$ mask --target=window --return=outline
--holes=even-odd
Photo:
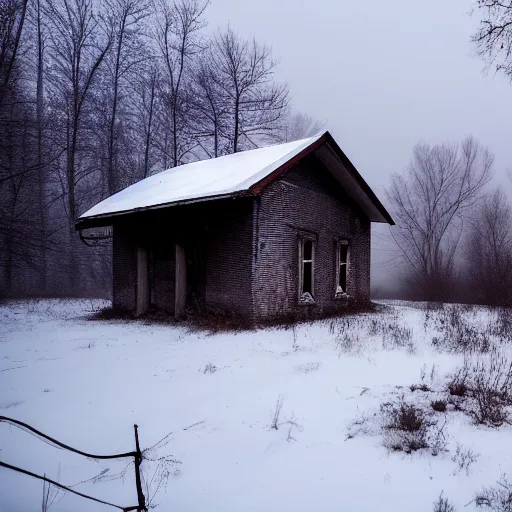
[[[337,269],[336,284],[336,297],[343,297],[347,295],[347,283],[348,271],[349,251],[349,247],[348,240],[340,240],[337,245],[336,264]]]
[[[300,260],[300,295],[299,299],[301,303],[314,303],[314,253],[315,245],[312,239],[305,238],[300,240],[299,262]]]

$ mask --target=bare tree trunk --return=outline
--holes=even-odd
[[[218,121],[216,115],[214,118],[214,156],[216,159],[219,155],[219,142]]]
[[[109,196],[117,191],[115,171],[114,168],[114,146],[116,118],[117,112],[120,63],[124,34],[126,23],[126,17],[124,16],[121,21],[118,43],[116,50],[116,56],[114,72],[113,97],[112,108],[110,119],[109,128],[108,153],[108,163],[107,168]]]
[[[123,48],[125,33],[127,26],[127,19],[130,12],[130,6],[125,4],[120,11],[121,17],[117,37],[117,43],[115,53],[115,61],[113,73],[112,107],[110,116],[109,125],[108,144],[107,155],[108,160],[107,164],[108,190],[109,195],[114,194],[117,190],[117,169],[114,169],[114,158],[115,130],[117,118],[117,114],[119,90],[119,84],[121,69],[121,59]]]
[[[23,0],[21,7],[21,12],[17,21],[16,31],[12,43],[12,49],[9,48],[10,45],[2,44],[0,55],[0,106],[1,106],[11,78],[20,45],[21,37],[23,30],[26,15],[28,0]],[[10,39],[11,34],[2,34],[2,37]],[[16,23],[17,13],[15,12],[9,14],[15,16],[14,21]],[[7,10],[9,7],[6,3]]]
[[[179,116],[178,107],[178,103],[181,91],[180,88],[183,76],[183,73],[186,56],[185,47],[187,43],[187,30],[184,30],[181,41],[181,45],[179,53],[179,70],[177,76],[175,88],[172,94],[173,95],[172,108],[173,130],[173,166],[175,167],[179,164],[178,153],[178,114]]]
[[[67,192],[68,196],[68,208],[70,231],[74,232],[74,224],[76,217],[76,186],[75,177],[76,173],[75,168],[75,162],[77,143],[79,114],[75,113],[72,118],[71,137],[68,148],[67,155],[67,182],[68,188]]]
[[[151,135],[153,116],[155,96],[155,92],[157,76],[156,71],[154,69],[151,78],[151,84],[149,104],[148,121],[146,132],[145,142],[144,163],[143,174],[143,178],[146,178],[148,176],[149,168],[149,155],[151,140]]]
[[[234,119],[234,123],[233,146],[233,153],[236,153],[238,150],[238,144],[240,125],[239,127],[240,121],[240,105],[239,92],[237,89],[236,94],[235,106]]]
[[[255,40],[245,40],[241,38],[228,27],[227,32],[220,32],[214,37],[211,53],[213,79],[222,91],[229,107],[230,127],[226,130],[229,146],[234,153],[249,147],[256,147],[265,141],[278,139],[282,131],[282,125],[288,110],[289,98],[287,85],[276,83],[273,79],[273,72],[276,62],[272,59],[270,47],[258,45]]]
[[[45,6],[48,22],[52,24],[50,32],[53,50],[56,57],[54,64],[56,75],[56,90],[62,95],[62,99],[68,118],[68,134],[66,144],[66,170],[69,224],[72,233],[74,229],[74,223],[77,215],[76,192],[76,158],[78,143],[78,137],[81,126],[83,110],[88,98],[90,89],[97,72],[112,44],[112,33],[100,32],[99,21],[93,10],[93,0],[47,0]],[[60,50],[62,46],[69,48],[65,53]],[[91,55],[91,49],[96,50]]]
[[[40,0],[36,0],[37,44],[37,78],[36,101],[37,131],[37,161],[39,181],[39,206],[41,241],[42,248],[40,265],[41,289],[44,293],[47,287],[47,260],[46,256],[47,250],[47,219],[45,199],[46,195],[46,175],[45,168],[43,164],[43,125],[44,121],[43,117],[44,113],[43,78],[44,69],[43,48],[41,17]]]
[[[14,222],[17,199],[17,188],[15,184],[15,178],[12,178],[10,185],[11,205],[8,214],[7,231],[5,239],[5,248],[7,255],[5,266],[5,275],[7,295],[11,294],[13,290],[13,255],[14,249],[13,244]],[[13,142],[11,139],[13,133],[9,129],[7,136],[8,138],[6,150],[6,159],[11,176],[15,176],[16,172],[15,172],[12,152]]]
[[[189,62],[191,58],[203,49],[196,33],[206,25],[202,19],[207,3],[203,3],[202,0],[184,0],[179,3],[170,3],[166,0],[160,0],[158,4],[157,21],[158,25],[156,37],[161,54],[165,71],[162,75],[163,88],[168,99],[168,107],[171,118],[170,123],[172,143],[171,155],[172,165],[176,166],[180,164],[184,155],[190,151],[191,139],[185,137],[183,122],[184,121],[183,108],[186,98],[184,91],[183,83],[187,76],[190,68]],[[167,153],[166,147],[163,152]]]

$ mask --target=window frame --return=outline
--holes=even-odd
[[[299,273],[298,288],[298,300],[300,305],[310,305],[315,303],[315,267],[316,253],[317,239],[313,234],[305,233],[299,233],[298,254],[298,269]],[[303,295],[307,292],[304,292],[304,262],[311,262],[311,296],[314,302],[307,302],[303,301]],[[312,249],[311,260],[304,260],[304,248],[306,242],[312,242]]]
[[[337,239],[335,245],[335,298],[339,299],[348,297],[349,285],[349,279],[351,263],[351,245],[349,237],[342,237]],[[341,286],[340,283],[341,268],[342,264],[345,266],[345,291]],[[346,262],[342,263],[341,258],[341,248],[347,246]],[[337,288],[342,288],[341,292]]]

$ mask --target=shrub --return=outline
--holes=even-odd
[[[463,382],[452,381],[449,385],[449,391],[451,395],[460,397],[464,397],[467,393],[468,389],[465,383]]]
[[[457,467],[456,473],[460,472],[464,470],[468,476],[470,468],[478,459],[480,456],[469,448],[464,448],[461,444],[457,443],[455,452],[452,457],[452,461],[456,463]]]
[[[512,361],[509,361],[506,356],[494,351],[488,359],[482,360],[477,360],[473,367],[471,390],[474,401],[474,407],[469,411],[477,423],[493,426],[499,426],[509,421],[509,413],[506,407],[512,403]]]
[[[433,314],[435,328],[440,332],[441,336],[436,336],[432,339],[432,343],[438,348],[456,352],[477,352],[484,353],[488,351],[491,345],[488,333],[480,330],[472,325],[470,319],[467,318],[469,312],[474,314],[474,308],[466,308],[460,305],[449,305]]]
[[[278,430],[280,424],[280,416],[283,404],[284,398],[282,394],[280,394],[277,400],[275,409],[272,414],[271,422],[270,427],[272,429]]]
[[[461,397],[467,396],[468,391],[469,369],[469,365],[467,360],[465,359],[463,367],[458,370],[453,376],[451,380],[448,385],[448,389],[451,395]]]
[[[403,326],[396,325],[394,328],[390,329],[389,334],[391,340],[393,345],[397,347],[405,347],[409,348],[411,345],[413,336],[413,332],[412,328],[410,328]]]
[[[480,493],[476,495],[474,501],[477,507],[485,507],[497,512],[508,512],[512,511],[512,485],[507,479],[506,475],[502,475],[501,479],[498,481],[496,486],[483,489]]]
[[[446,402],[442,400],[434,400],[436,401],[432,401],[431,404],[432,409],[436,411],[437,412],[445,412],[446,410]]]
[[[443,497],[443,493],[441,493],[439,497],[435,503],[434,502],[433,512],[455,512],[455,508],[454,507],[447,499]]]
[[[405,348],[410,352],[414,352],[413,333],[413,329],[400,324],[401,319],[397,310],[390,313],[374,318],[369,318],[366,325],[368,334],[372,336],[382,335],[382,344],[384,349]]]
[[[421,409],[412,404],[406,404],[402,396],[398,403],[389,403],[381,405],[381,409],[385,416],[383,428],[385,433],[385,439],[384,444],[390,449],[394,451],[403,451],[407,453],[428,447],[428,430],[433,424],[425,412]]]
[[[471,361],[466,359],[462,368],[457,371],[448,386],[450,394],[465,398],[464,407],[466,411],[477,423],[497,427],[509,421],[509,412],[507,407],[512,404],[512,361],[495,349],[487,356],[478,358]]]
[[[362,348],[362,343],[360,338],[357,333],[347,333],[343,335],[335,337],[335,343],[340,355],[344,352],[352,352]]]
[[[216,366],[211,363],[207,363],[204,368],[203,370],[203,374],[207,374],[208,373],[212,374],[216,372],[218,369]]]
[[[506,411],[503,404],[495,394],[493,394],[491,390],[483,388],[474,393],[476,401],[476,407],[469,410],[470,415],[474,418],[475,422],[479,424],[486,424],[494,427],[498,427],[509,421],[509,416],[508,411]]]
[[[496,313],[496,319],[490,323],[488,330],[490,334],[494,335],[499,337],[505,341],[512,342],[512,308],[497,308]]]

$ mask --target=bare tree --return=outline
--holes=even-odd
[[[219,86],[215,71],[211,63],[211,53],[209,50],[199,62],[194,77],[192,95],[193,114],[191,118],[194,134],[201,148],[208,157],[217,157],[224,153],[223,141],[227,138],[228,127],[229,105],[224,93],[223,88]]]
[[[304,113],[291,113],[286,120],[284,135],[284,141],[293,141],[314,136],[323,130],[325,126],[325,123],[316,120]]]
[[[61,103],[65,110],[66,122],[65,148],[66,152],[66,188],[69,224],[73,232],[77,210],[76,194],[77,180],[77,152],[84,109],[97,72],[112,44],[113,34],[108,31],[95,9],[93,0],[46,0],[45,12],[50,31],[50,43],[52,55],[53,86],[55,93],[60,95]]]
[[[172,3],[168,0],[158,0],[156,4],[156,27],[155,37],[159,48],[162,61],[162,68],[160,84],[160,93],[162,105],[161,114],[161,127],[166,134],[160,144],[160,149],[165,161],[169,156],[172,167],[179,165],[191,150],[191,139],[186,132],[186,120],[187,104],[186,83],[190,76],[192,58],[203,50],[203,46],[199,37],[199,31],[206,26],[203,16],[207,3],[197,0],[180,0],[176,3]]]
[[[213,43],[211,69],[215,72],[214,78],[218,85],[222,89],[228,105],[230,119],[228,136],[229,152],[234,152],[251,147],[258,147],[262,141],[276,138],[282,129],[282,123],[287,111],[289,100],[288,88],[286,84],[281,84],[274,81],[274,70],[277,62],[272,58],[270,47],[259,45],[255,39],[243,40],[229,26],[226,31],[217,33]]]
[[[287,124],[288,88],[274,80],[275,62],[268,47],[240,38],[229,28],[209,42],[202,37],[206,0],[0,0],[0,293],[21,293],[38,292],[65,294],[106,293],[105,283],[109,283],[109,246],[85,250],[73,226],[77,215],[100,199],[160,169],[208,156],[218,156],[283,138],[283,126]],[[308,135],[314,125],[307,116],[297,115],[292,122],[294,133]]]
[[[108,130],[106,139],[107,145],[107,159],[105,171],[107,176],[108,194],[110,195],[118,191],[120,185],[118,163],[119,152],[116,143],[120,137],[118,120],[120,103],[128,94],[129,86],[122,82],[128,78],[134,79],[136,71],[141,69],[141,64],[152,56],[145,48],[141,37],[145,27],[142,23],[150,14],[148,3],[137,0],[109,0],[109,18],[110,30],[113,35],[113,44],[112,51],[107,55],[106,59],[108,74],[108,90],[107,94],[109,109],[108,107],[107,120]]]
[[[36,138],[35,119],[33,108],[22,79],[28,75],[30,68],[23,56],[27,47],[22,38],[26,31],[27,2],[10,0],[0,5],[0,208],[0,287],[4,293],[14,293],[16,288],[15,281],[21,283],[26,279],[34,277],[27,271],[37,267],[40,253],[39,226],[37,213],[38,195],[38,183],[37,178],[38,164],[34,157],[36,150],[34,143]]]
[[[45,161],[47,157],[43,139],[45,124],[44,91],[44,63],[45,42],[46,38],[42,21],[41,0],[35,0],[31,13],[35,27],[36,43],[36,109],[37,131],[37,160],[39,183],[39,189],[38,204],[40,223],[41,250],[40,259],[40,266],[41,290],[46,292],[47,284],[47,252],[48,238],[47,234],[48,228],[47,224],[46,199],[46,192],[47,188],[46,177]]]
[[[113,37],[103,4],[92,0],[43,0],[42,5],[43,19],[48,35],[46,56],[48,61],[45,74],[48,78],[46,85],[47,95],[52,100],[48,107],[51,122],[47,130],[52,143],[60,147],[63,155],[48,171],[53,182],[51,204],[56,210],[51,217],[59,234],[59,252],[52,263],[59,262],[59,288],[75,294],[85,283],[79,279],[87,265],[92,266],[92,261],[87,261],[73,224],[81,208],[80,201],[89,205],[99,181],[92,178],[97,174],[97,167],[92,160],[95,152],[92,146],[91,100],[101,67],[112,44]],[[61,220],[67,220],[67,227]]]
[[[136,105],[140,120],[142,121],[143,141],[143,150],[144,154],[141,173],[141,178],[146,178],[152,166],[152,157],[151,159],[154,135],[154,119],[156,107],[158,83],[159,83],[159,68],[155,65],[151,65],[135,80],[133,89],[134,93],[137,98]]]
[[[406,175],[394,175],[387,194],[397,225],[391,232],[398,249],[417,288],[428,300],[441,300],[445,299],[453,282],[455,257],[465,219],[470,208],[478,199],[483,187],[491,178],[493,155],[470,136],[458,145],[432,145],[420,144],[415,147],[412,161]]]
[[[493,305],[512,305],[512,210],[503,191],[498,188],[486,195],[479,201],[471,222],[465,246],[465,255],[468,265],[468,292],[475,301]]]
[[[23,30],[26,17],[28,0],[4,0],[0,5],[0,105],[1,105],[9,87],[20,47]]]
[[[482,16],[478,30],[472,35],[472,40],[476,45],[478,55],[482,57],[486,61],[488,66],[495,66],[496,71],[502,72],[511,79],[512,77],[512,4],[510,1],[496,0],[478,0],[476,4],[477,10]]]

